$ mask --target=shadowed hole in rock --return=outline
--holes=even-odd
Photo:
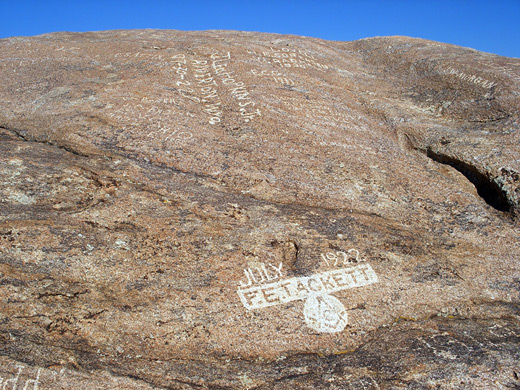
[[[506,195],[502,190],[497,183],[481,172],[475,167],[465,162],[443,154],[437,153],[428,148],[426,151],[426,155],[431,159],[439,163],[451,166],[461,173],[475,186],[480,197],[484,199],[488,204],[497,210],[504,212],[508,212],[511,211],[511,205]]]

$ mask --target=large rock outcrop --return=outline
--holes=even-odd
[[[450,389],[520,388],[520,239],[520,61],[435,42],[402,37],[374,38],[351,42],[333,42],[293,36],[218,31],[190,32],[145,30],[55,34],[0,40],[0,383],[1,389]]]

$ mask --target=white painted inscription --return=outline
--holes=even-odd
[[[42,370],[40,367],[37,371],[35,378],[30,378],[25,380],[25,381],[20,378],[25,367],[20,365],[16,366],[17,372],[13,377],[7,378],[0,377],[0,389],[5,390],[9,389],[17,390],[15,389],[32,390],[38,390],[40,382],[40,375]]]
[[[262,264],[258,267],[249,268],[244,270],[246,282],[239,281],[241,287],[246,287],[250,286],[254,283],[261,283],[265,281],[270,281],[278,279],[282,277],[282,271],[281,271],[283,264],[281,261],[278,267],[277,267],[269,263],[268,266]]]
[[[337,266],[341,264],[346,265],[352,263],[358,263],[364,261],[363,259],[360,259],[360,254],[358,250],[353,248],[345,252],[341,251],[333,252],[329,252],[325,254],[321,254],[321,258],[323,259],[327,266],[334,265],[332,266]]]
[[[239,283],[238,294],[242,303],[247,310],[259,309],[286,303],[297,300],[305,300],[304,315],[307,325],[318,332],[332,333],[342,331],[347,324],[347,315],[346,310],[340,301],[330,295],[335,292],[368,285],[379,282],[377,276],[369,264],[363,263],[358,265],[331,270],[304,277],[297,277],[281,280],[282,272],[282,263],[277,267],[270,264],[244,270],[245,280]],[[358,261],[359,254],[357,250],[346,252],[329,253],[321,256],[328,266],[337,265],[340,258],[343,264],[348,264],[352,261]]]
[[[346,310],[342,303],[336,298],[330,295],[312,294],[306,301],[304,307],[304,317],[307,325],[311,328],[323,333],[334,333],[342,331],[348,323]]]
[[[281,48],[272,47],[262,49],[261,51],[249,50],[247,52],[254,55],[259,62],[281,68],[292,68],[324,70],[328,70],[330,66],[318,62],[314,56],[302,50],[285,47]]]
[[[267,77],[272,78],[277,83],[279,83],[283,85],[294,86],[295,82],[290,78],[284,75],[284,74],[277,70],[263,70],[251,69],[251,73],[256,76],[261,77]]]
[[[256,108],[257,103],[252,98],[245,82],[240,80],[240,76],[232,68],[232,56],[230,51],[224,54],[212,53],[209,58],[205,57],[192,58],[184,64],[179,64],[177,71],[179,79],[176,83],[176,90],[182,97],[202,106],[202,110],[208,117],[208,122],[213,125],[222,122],[224,104],[222,99],[225,95],[233,100],[242,120],[246,123],[261,115],[260,109]]]
[[[242,81],[240,81],[239,77],[229,66],[231,59],[231,54],[229,51],[226,55],[215,54],[211,54],[212,66],[217,77],[233,99],[237,100],[239,108],[240,116],[245,123],[249,122],[256,117],[261,116],[261,111],[257,108],[255,108],[256,105],[247,89],[247,85]]]
[[[497,85],[495,82],[487,80],[476,75],[472,75],[468,74],[456,69],[450,67],[446,69],[442,68],[439,69],[439,73],[449,75],[453,75],[464,81],[478,85],[484,88],[489,89]]]
[[[329,294],[340,291],[372,284],[378,282],[377,276],[369,264],[362,264],[357,266],[346,268],[342,268],[315,274],[307,277],[297,277],[237,290],[241,300],[248,310],[263,308],[306,298],[313,294]]]

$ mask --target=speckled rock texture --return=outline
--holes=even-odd
[[[429,41],[402,37],[373,38],[352,42],[334,42],[294,36],[221,31],[191,32],[144,30],[54,34],[0,40],[0,390],[193,389],[520,389],[520,60]]]

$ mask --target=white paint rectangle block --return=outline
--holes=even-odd
[[[343,268],[315,274],[307,277],[297,277],[238,290],[238,294],[244,306],[249,310],[268,307],[306,298],[312,294],[328,294],[339,291],[372,284],[378,282],[377,276],[369,264],[363,264],[353,267]]]

